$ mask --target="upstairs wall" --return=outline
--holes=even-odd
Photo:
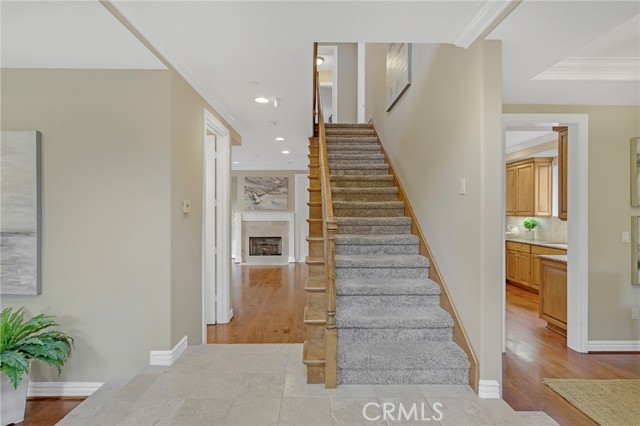
[[[499,42],[478,42],[466,50],[449,45],[413,44],[413,83],[391,110],[387,113],[386,72],[386,44],[366,44],[366,115],[373,119],[425,234],[479,361],[481,379],[501,381],[501,252],[501,176],[503,172],[501,124],[501,46]],[[459,178],[466,178],[466,196],[459,195]]]

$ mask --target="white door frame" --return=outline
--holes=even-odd
[[[296,262],[304,262],[308,254],[308,245],[306,239],[308,235],[307,221],[308,215],[308,208],[309,194],[308,190],[309,186],[309,180],[307,174],[294,174],[295,184],[295,256]]]
[[[357,51],[357,123],[366,123],[365,112],[366,104],[365,100],[366,86],[366,43],[362,42],[358,42]]]
[[[207,341],[207,324],[218,323],[228,323],[233,315],[230,299],[230,267],[231,261],[230,254],[231,250],[230,231],[231,226],[230,215],[230,177],[231,172],[230,161],[230,130],[207,109],[203,109],[203,145],[202,149],[203,161],[202,186],[202,230],[203,234],[202,241],[202,332],[203,344]],[[211,168],[215,169],[215,188],[208,187],[206,177]],[[216,136],[217,150],[207,140],[207,130]],[[211,232],[211,217],[216,217],[215,230]],[[215,294],[214,300],[206,296]],[[217,203],[213,201],[217,192]],[[214,162],[217,156],[217,168]],[[215,211],[211,211],[212,203]]]
[[[584,353],[588,352],[588,158],[588,114],[503,114],[503,145],[502,156],[505,163],[505,155],[504,145],[507,127],[513,126],[560,125],[568,127],[568,216],[568,268],[567,295],[568,302],[567,311],[567,346],[575,351]],[[502,310],[503,352],[505,348],[506,269],[505,256],[505,218],[503,214],[502,239],[503,306]],[[505,201],[506,175],[503,169],[502,178],[502,212],[506,211]]]
[[[322,45],[318,47],[318,55],[322,57],[322,54],[327,55],[331,55],[333,58],[332,83],[332,105],[333,123],[338,123],[338,45]],[[324,118],[327,119],[328,117]]]

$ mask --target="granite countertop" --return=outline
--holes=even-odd
[[[559,243],[542,240],[530,240],[522,238],[506,237],[506,241],[521,243],[541,246],[546,247],[560,249],[565,250],[569,249],[566,243]]]
[[[540,258],[543,259],[550,260],[567,264],[567,255],[536,255]]]

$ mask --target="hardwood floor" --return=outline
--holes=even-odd
[[[302,343],[304,339],[304,331],[303,316],[306,298],[304,283],[308,273],[306,263],[294,263],[284,266],[260,266],[234,265],[233,270],[231,302],[235,315],[229,324],[208,325],[208,343]]]
[[[546,322],[538,318],[538,295],[511,285],[507,285],[506,334],[506,352],[503,356],[503,398],[513,408],[518,411],[544,411],[562,425],[597,425],[594,422],[542,383],[542,378],[584,378],[595,379],[640,378],[640,354],[581,354],[566,347],[566,338],[546,328]]]
[[[53,426],[63,418],[84,400],[82,399],[41,398],[27,400],[25,418],[23,422],[16,424],[20,426]]]

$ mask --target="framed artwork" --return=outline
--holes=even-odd
[[[0,137],[0,294],[40,295],[41,231],[41,134],[35,131],[1,131]]]
[[[411,43],[392,43],[388,45],[386,60],[386,82],[388,98],[388,105],[387,113],[391,110],[405,91],[407,90],[411,83],[411,57],[412,47]]]
[[[244,210],[288,210],[288,177],[244,177]]]
[[[630,167],[631,185],[631,206],[635,207],[640,206],[640,181],[639,183],[640,175],[640,138],[632,138],[630,145],[631,150],[630,157],[631,163]]]
[[[631,247],[632,251],[631,262],[631,280],[632,284],[636,285],[640,284],[640,246],[639,248],[640,240],[639,236],[640,228],[640,216],[632,216],[631,225],[632,234],[631,235]]]

